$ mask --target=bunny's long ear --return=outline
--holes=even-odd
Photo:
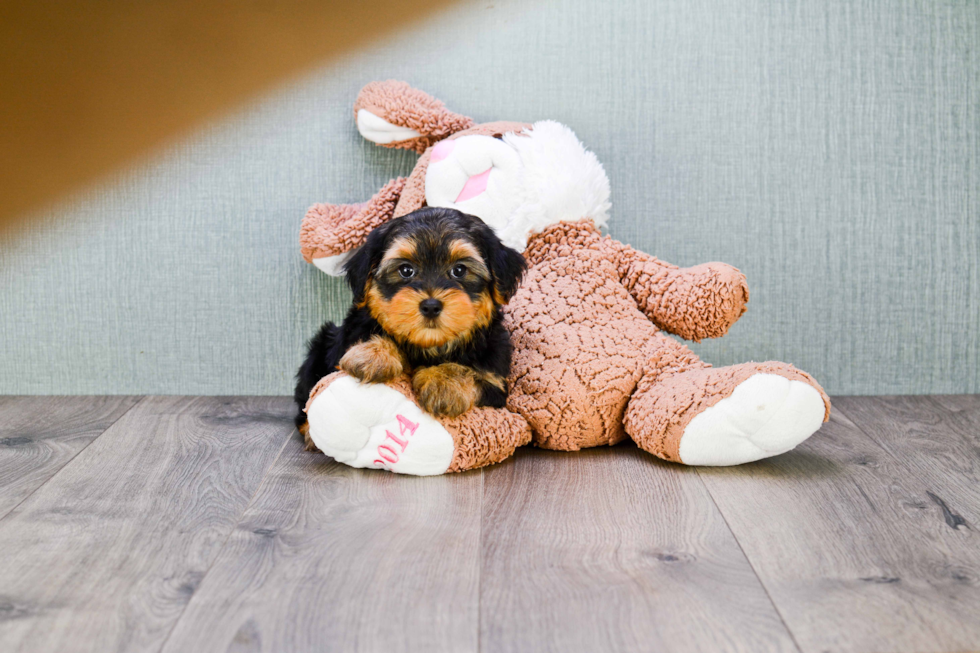
[[[301,251],[304,258],[321,270],[333,276],[340,276],[343,272],[342,268],[351,251],[361,246],[372,231],[391,220],[406,183],[406,178],[397,178],[387,184],[366,203],[341,205],[327,204],[316,204],[308,210],[301,227],[300,236]]]
[[[474,126],[474,122],[471,118],[449,111],[442,102],[404,82],[393,80],[368,83],[360,92],[355,103],[354,112],[359,132],[368,140],[385,147],[415,150],[420,154],[433,144],[455,133]]]

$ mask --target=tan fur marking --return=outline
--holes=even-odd
[[[475,327],[480,328],[485,327],[491,323],[493,319],[496,306],[494,301],[489,293],[484,292],[474,305],[476,312],[476,316]]]
[[[383,383],[391,380],[403,373],[407,365],[403,355],[395,343],[388,339],[380,336],[373,336],[370,340],[356,345],[350,348],[341,359],[338,367],[352,376],[364,382],[377,383]]]
[[[466,258],[471,258],[482,262],[482,258],[475,246],[464,240],[453,240],[449,246],[449,256],[452,261],[458,260]]]
[[[473,244],[463,240],[454,240],[449,247],[449,261],[451,266],[457,262],[463,262],[469,267],[471,272],[482,279],[489,280],[490,274],[485,262],[477,249]]]
[[[370,303],[369,300],[372,292],[376,292],[374,289],[371,277],[369,276],[365,284],[364,293],[364,297],[360,302],[356,302],[355,305],[356,308],[362,308]]]
[[[422,347],[443,344],[451,340],[457,340],[469,335],[476,324],[477,314],[476,307],[464,291],[457,289],[443,289],[432,293],[432,297],[443,302],[443,309],[438,319],[438,330],[440,334],[437,338],[442,341],[427,345],[419,343]],[[419,341],[429,334],[420,334]]]
[[[465,342],[471,335],[474,329],[489,324],[493,311],[487,316],[485,307],[475,305],[466,293],[458,289],[448,289],[427,293],[409,288],[400,289],[390,301],[386,301],[380,292],[371,285],[366,294],[366,301],[372,315],[387,333],[399,340],[408,342],[423,349],[441,347],[453,342]],[[421,315],[418,309],[420,301],[430,297],[441,300],[444,306],[443,311],[433,324]]]
[[[476,372],[478,380],[483,383],[494,386],[503,391],[506,391],[506,380],[499,375],[488,372]]]
[[[413,389],[421,407],[431,414],[438,416],[457,417],[474,406],[479,395],[475,372],[469,368],[455,363],[445,363],[438,365],[420,369],[413,375]]]
[[[398,239],[393,242],[383,256],[382,262],[385,262],[398,259],[414,260],[417,250],[417,244],[413,239],[404,237]]]

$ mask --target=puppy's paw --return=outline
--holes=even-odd
[[[404,373],[406,365],[403,355],[395,343],[388,339],[378,336],[374,336],[369,340],[354,346],[348,350],[339,362],[339,368],[353,377],[363,382],[372,383],[385,383]]]
[[[470,368],[453,363],[445,363],[440,365],[420,369],[413,376],[413,387],[418,403],[426,412],[438,416],[455,417],[475,406],[479,393],[474,373]]]

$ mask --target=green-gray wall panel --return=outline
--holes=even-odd
[[[767,359],[785,359],[814,374],[832,394],[980,392],[980,4],[974,0],[910,2],[802,2],[669,0],[529,2],[489,1],[471,3],[315,72],[46,213],[58,221],[40,222],[0,252],[0,393],[288,393],[304,340],[324,318],[340,318],[349,297],[341,282],[324,276],[300,260],[296,235],[305,207],[316,201],[360,201],[413,165],[414,155],[372,147],[359,139],[350,110],[359,86],[375,78],[404,78],[480,120],[553,118],[569,124],[605,164],[613,185],[612,235],[680,266],[722,259],[747,273],[752,294],[749,311],[724,339],[694,346],[714,364]]]

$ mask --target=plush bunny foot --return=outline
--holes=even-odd
[[[627,431],[641,447],[663,458],[690,465],[720,466],[741,464],[780,454],[790,450],[813,434],[829,416],[830,404],[821,387],[808,375],[783,362],[745,364],[724,368],[704,368],[677,374],[661,382],[641,388],[630,401],[625,422]]]
[[[325,377],[316,386],[306,407],[309,437],[319,449],[336,460],[352,467],[382,469],[398,473],[426,476],[473,469],[502,461],[512,455],[516,447],[528,444],[531,438],[531,429],[522,417],[505,409],[474,408],[455,418],[436,418],[424,412],[415,402],[410,380],[403,376],[387,384],[361,383],[341,371]]]
[[[806,439],[820,427],[825,415],[825,404],[818,391],[804,381],[790,380],[780,375],[759,373],[752,376],[735,387],[732,394],[697,415],[689,422],[680,439],[678,454],[682,462],[689,465],[734,465],[757,460],[789,451]]]
[[[454,459],[455,447],[453,437],[438,421],[426,414],[402,393],[387,385],[361,383],[347,375],[333,374],[316,387],[307,406],[310,438],[319,449],[339,462],[358,468],[384,469],[398,473],[426,476],[445,473]]]

